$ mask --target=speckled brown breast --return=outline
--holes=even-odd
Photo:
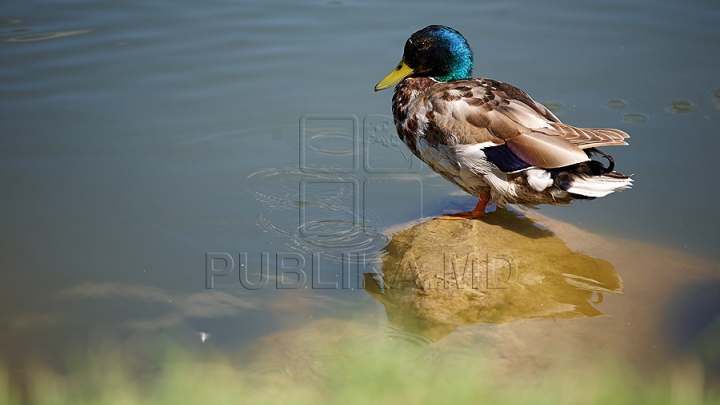
[[[393,115],[398,135],[414,155],[420,157],[416,144],[419,130],[419,123],[414,111],[409,111],[410,104],[416,99],[417,95],[423,92],[431,86],[438,83],[436,80],[429,78],[410,78],[403,81],[397,85],[393,98],[392,105]]]

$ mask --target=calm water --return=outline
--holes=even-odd
[[[655,244],[713,261],[720,260],[717,231],[720,166],[714,163],[720,141],[720,6],[717,2],[679,1],[514,2],[449,2],[311,1],[295,2],[243,1],[8,1],[0,3],[0,286],[0,356],[20,364],[29,356],[51,356],[88,341],[95,332],[167,334],[191,347],[201,344],[196,331],[212,333],[208,344],[235,349],[273,332],[299,327],[322,317],[383,321],[383,306],[349,280],[337,276],[344,252],[375,255],[389,242],[385,230],[407,221],[473,205],[475,201],[421,165],[397,141],[389,123],[391,91],[373,93],[373,86],[398,63],[406,37],[428,24],[447,24],[465,34],[476,54],[475,75],[511,82],[553,109],[565,123],[589,127],[617,127],[631,134],[630,147],[608,148],[622,173],[635,173],[633,190],[565,208],[543,207],[540,213],[597,234]],[[206,290],[206,259],[226,257],[250,269],[253,283],[262,265],[311,269],[313,255],[339,289],[273,289],[247,290],[239,284],[237,268],[230,276],[214,278],[214,290]],[[221,270],[223,260],[212,261]]]

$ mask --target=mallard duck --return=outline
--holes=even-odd
[[[402,59],[395,69],[375,86],[375,92],[396,85],[392,107],[397,133],[410,150],[433,170],[479,200],[473,211],[440,217],[447,219],[483,217],[488,202],[504,208],[508,203],[534,207],[541,204],[564,205],[575,199],[594,199],[631,186],[632,178],[614,171],[614,160],[596,147],[626,144],[627,134],[621,130],[579,128],[564,124],[550,111],[521,90],[509,84],[486,78],[471,78],[473,66],[473,53],[466,40],[458,31],[445,26],[431,25],[413,34],[406,42]],[[606,164],[592,157],[607,160]]]

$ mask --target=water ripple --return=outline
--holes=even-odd
[[[29,42],[45,40],[54,39],[64,37],[77,35],[84,34],[91,32],[93,30],[85,29],[81,29],[79,30],[75,30],[52,32],[37,33],[18,36],[10,38],[5,41],[10,42]]]
[[[688,100],[672,100],[669,105],[664,110],[669,113],[676,114],[683,114],[692,112],[695,108],[694,104]]]
[[[626,107],[626,103],[623,100],[619,99],[611,99],[606,102],[605,107],[614,110],[618,110],[622,109]]]
[[[564,112],[565,107],[563,103],[556,101],[545,101],[541,103],[543,105],[554,114],[557,116],[558,115],[562,115]]]
[[[623,116],[622,120],[625,122],[633,124],[643,124],[647,122],[648,121],[648,117],[646,115],[638,113],[628,113]]]
[[[274,234],[285,240],[290,249],[301,252],[314,251],[325,249],[358,252],[365,252],[377,250],[383,238],[378,238],[375,232],[366,233],[361,223],[359,203],[359,183],[353,178],[342,178],[328,172],[304,173],[294,166],[286,166],[261,169],[249,175],[243,183],[244,190],[266,207],[259,217],[258,225],[263,231]],[[341,262],[341,255],[331,255],[329,261]]]
[[[353,134],[339,133],[335,133],[334,128],[326,128],[326,132],[319,133],[308,137],[306,143],[306,150],[308,150],[322,154],[339,155],[349,155],[355,153],[355,140]]]

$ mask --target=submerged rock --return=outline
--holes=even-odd
[[[621,293],[623,283],[611,263],[573,251],[551,232],[540,227],[531,219],[508,210],[498,210],[480,221],[472,220],[455,221],[431,220],[396,233],[385,249],[387,254],[383,257],[382,275],[365,274],[365,289],[385,306],[389,321],[409,331],[437,340],[453,331],[456,326],[477,323],[502,323],[531,318],[565,318],[594,317],[602,314],[594,305],[602,301],[604,293]]]
[[[342,306],[342,300],[315,301],[301,298],[312,290],[283,291],[284,303],[274,305],[274,312],[285,329],[257,340],[240,360],[254,375],[273,374],[277,387],[299,382],[321,381],[327,376],[345,375],[343,365],[358,359],[408,363],[409,370],[428,366],[414,359],[460,359],[471,364],[486,364],[503,381],[520,384],[527,375],[543,375],[557,364],[567,364],[567,370],[586,370],[611,356],[653,373],[689,356],[699,358],[708,373],[719,369],[717,358],[718,327],[716,290],[720,279],[720,264],[651,244],[590,233],[532,211],[524,214],[496,210],[481,221],[431,221],[396,231],[383,259],[382,275],[366,279],[366,288],[383,306],[351,300],[350,313],[340,319],[316,319],[321,306]],[[444,271],[422,272],[424,263],[444,261],[430,258],[444,251],[454,253],[460,273],[465,266],[468,251],[476,252],[476,288],[441,288],[428,277]],[[503,260],[496,260],[497,276],[489,286],[510,286],[504,289],[481,288],[481,269],[493,269],[492,258],[513,256],[515,273],[511,273]],[[417,265],[395,272],[404,259]],[[449,287],[458,279],[452,274],[447,280]],[[460,286],[468,286],[469,278],[462,277]],[[419,248],[419,240],[434,241]]]

